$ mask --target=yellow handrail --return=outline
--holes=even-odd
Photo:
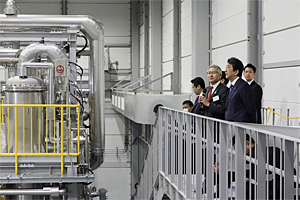
[[[15,156],[15,174],[18,174],[19,156],[60,156],[61,166],[61,175],[63,175],[64,167],[64,156],[77,156],[79,163],[80,147],[80,105],[44,104],[0,104],[0,119],[1,121],[4,117],[8,118],[5,120],[6,126],[6,140],[8,148],[7,153],[2,152],[2,133],[0,133],[0,138],[1,146],[0,156]],[[71,143],[76,135],[71,135],[71,126],[72,122],[71,115],[71,108],[77,109],[77,153],[75,150],[72,154]],[[49,135],[49,125],[48,120],[53,120],[53,144],[54,148],[52,153],[48,151],[48,141],[50,141]],[[56,136],[56,131],[57,129],[55,121],[56,121],[55,108],[61,108],[60,116],[61,114],[60,123],[60,134]],[[65,135],[64,132],[64,110],[69,111],[68,116],[67,123],[69,126],[67,130],[69,133]],[[41,152],[41,138],[42,132],[40,131],[46,131],[45,138],[46,148],[45,153]],[[26,147],[26,133],[26,122],[27,124],[29,129],[30,135],[30,149]],[[10,134],[14,134],[14,152],[10,153]],[[43,122],[41,108],[44,108],[46,116],[45,118],[46,122],[46,128],[40,128]],[[21,113],[23,110],[23,120],[18,124],[18,108],[22,108]],[[66,148],[64,153],[64,138],[66,135],[68,137],[66,141],[69,148]],[[14,109],[14,121],[11,121],[10,116],[11,108]],[[53,119],[49,118],[49,108],[53,108]],[[18,149],[19,139],[23,140],[23,148]],[[15,131],[11,133],[10,125],[10,121],[14,123],[14,127]],[[30,117],[26,115],[25,108],[30,109]],[[33,108],[37,108],[38,117],[32,115],[36,113],[35,109],[33,113]],[[18,130],[21,130],[19,134],[23,133],[23,137],[18,138]],[[38,141],[38,144],[36,144],[37,149],[33,149],[33,145]],[[59,149],[56,150],[56,143],[61,145]],[[4,108],[7,108],[7,114],[4,113]],[[38,131],[38,135],[36,135],[35,131]],[[38,124],[33,121],[36,119]],[[28,121],[26,121],[26,117]],[[1,129],[2,132],[2,126]]]

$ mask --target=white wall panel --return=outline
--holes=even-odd
[[[164,0],[162,1],[163,5],[162,4],[163,10],[162,11],[164,12],[162,13],[163,15],[164,16],[170,12],[172,9],[173,11],[173,0]]]
[[[182,84],[182,93],[190,93],[192,92],[190,80],[192,80],[192,72],[191,74],[192,68],[192,60],[191,56],[186,57],[182,58],[182,67],[181,72],[182,78],[181,76]]]
[[[212,26],[212,46],[213,48],[228,44],[246,39],[247,37],[247,15],[246,11],[244,11],[240,13],[231,17],[223,20],[217,23]]]
[[[163,25],[162,30],[164,32],[168,30],[173,28],[173,11],[167,14],[167,15],[163,17],[163,23],[162,21]]]
[[[191,56],[186,57],[182,58],[182,71],[181,69],[182,73],[181,71],[182,76],[191,76],[192,74],[191,75],[192,63]]]
[[[164,47],[162,53],[163,51],[162,60],[164,62],[174,61],[173,60],[173,44],[170,44]]]
[[[163,70],[162,75],[169,74],[167,73],[173,72],[173,61],[169,62],[163,63],[162,70]],[[169,76],[163,79],[163,89],[168,90],[170,90],[171,82],[170,76]]]
[[[173,32],[173,28],[172,28],[168,29],[169,30],[163,32],[163,37],[162,35],[163,39],[163,43],[162,41],[163,48],[170,45],[171,43],[173,46],[173,37],[174,39]]]
[[[231,57],[236,57],[240,59],[243,63],[244,65],[247,64],[247,44],[246,42],[242,42],[237,44],[228,46],[218,49],[212,51],[212,61],[213,63],[219,65],[224,71],[226,66],[227,62],[227,59]]]
[[[300,67],[288,67],[290,68],[285,68],[265,69],[264,72],[264,100],[285,103],[289,102],[290,103],[296,103],[300,104],[300,88],[298,84],[300,81]],[[284,88],[283,90],[283,86],[289,86]],[[295,80],[293,81],[291,83],[291,80]],[[283,77],[287,77],[288,78],[283,78]]]
[[[183,38],[182,39],[181,46],[182,44],[182,53],[181,51],[182,56],[181,54],[182,57],[189,56],[192,54],[192,48],[191,50],[192,41],[192,37],[190,34],[190,36]]]
[[[162,31],[163,42],[162,40],[163,51],[163,55],[162,58],[163,62],[173,60],[173,37],[174,39],[173,32],[173,11],[164,16],[163,18]]]
[[[243,12],[246,12],[247,8],[247,1],[245,0],[213,0],[212,3],[212,24],[214,25],[221,22],[222,21],[230,18],[234,16],[238,15]],[[232,30],[238,30],[239,27],[229,26],[228,28]]]
[[[280,32],[274,34],[268,35],[264,37],[264,46],[265,54],[263,58],[265,64],[268,63],[281,62],[286,61],[299,60],[300,58],[300,27],[296,28],[295,28]]]
[[[264,24],[264,32],[266,33],[278,30],[292,26],[300,24],[300,1],[298,0],[269,0],[264,2],[264,18],[265,16]]]
[[[300,88],[298,84],[300,81],[300,66],[296,67],[283,68],[267,69],[264,70],[264,82],[265,86],[263,89],[264,94],[263,95],[263,107],[279,108],[283,109],[283,112],[286,112],[287,109],[290,109],[290,117],[300,117]],[[291,125],[296,126],[294,125],[300,126],[300,120],[291,120]],[[285,118],[281,120],[286,120]]]
[[[118,61],[119,63],[118,69],[130,69],[130,56],[129,58],[130,52],[130,48],[110,48],[110,56],[111,62],[113,62]]]
[[[181,19],[183,20],[188,17],[191,17],[192,1],[190,0],[183,0],[181,4],[181,11],[182,9],[181,14]]]
[[[181,56],[184,57],[190,55],[191,55],[192,49],[192,20],[191,13],[192,5],[191,0],[184,0],[181,5],[181,10],[182,8],[181,15]]]
[[[122,45],[126,46],[130,44],[130,37],[110,37],[106,36],[104,40],[104,45],[111,46],[118,46]]]
[[[68,14],[73,15],[90,15],[94,17],[103,23],[105,30],[105,35],[108,36],[129,36],[130,34],[129,29],[130,31],[130,23],[129,19],[130,15],[129,8],[129,4],[76,4],[68,3]]]
[[[190,15],[189,17],[187,17],[184,19],[182,19],[181,24],[181,29],[182,27],[181,34],[182,38],[184,38],[188,36],[191,36],[192,24],[192,19]]]

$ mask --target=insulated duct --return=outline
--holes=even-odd
[[[36,44],[36,43],[28,46],[23,50],[19,57],[19,63],[28,62],[32,62],[39,54],[44,53],[50,58],[50,60],[54,62],[57,59],[61,59],[68,60],[68,58],[67,56],[60,47],[57,46],[52,44]]]
[[[90,47],[92,54],[90,58],[89,75],[89,87],[90,95],[89,93],[90,117],[91,149],[91,153],[92,153],[90,161],[92,170],[98,168],[103,161],[103,157],[105,145],[104,111],[104,102],[105,97],[104,92],[104,56],[104,34],[103,25],[97,20],[89,16],[72,16],[50,15],[24,15],[12,16],[0,15],[0,31],[13,31],[20,32],[27,31],[44,30],[48,32],[53,31],[79,30],[90,40]]]

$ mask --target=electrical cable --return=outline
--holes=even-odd
[[[77,52],[76,51],[76,56],[79,56],[80,53],[84,51],[87,46],[88,42],[87,38],[83,35],[78,35],[76,36],[84,38],[85,42],[85,44],[83,48]]]
[[[81,166],[82,168],[88,170],[95,178],[95,175],[93,171],[89,168],[84,166]],[[89,185],[93,182],[88,182],[90,183],[83,183],[81,184],[88,185]]]
[[[78,67],[79,67],[81,71],[81,75],[80,75],[82,78],[83,74],[83,68],[81,66],[74,62],[70,61],[68,62],[72,64],[73,64]]]
[[[79,104],[80,104],[81,108],[80,111],[82,115],[83,112],[83,106],[81,102],[76,96],[71,93],[69,94],[76,99]]]

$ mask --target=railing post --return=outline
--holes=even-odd
[[[202,136],[204,132],[203,127],[204,126],[202,126],[204,122],[203,118],[198,119],[200,120],[196,120],[196,131],[197,135],[195,136],[196,138],[196,157],[195,155],[196,161],[196,199],[202,199],[203,184],[203,176],[202,178],[203,166],[203,145]]]
[[[228,153],[227,142],[228,134],[227,134],[229,129],[228,124],[226,127],[226,124],[220,123],[220,140],[219,159],[220,157],[219,164],[219,174],[223,175],[221,176],[219,176],[219,182],[220,188],[219,186],[220,192],[220,198],[223,199],[228,199],[227,190],[228,192]]]
[[[213,177],[214,173],[213,168],[214,170],[214,139],[213,121],[211,120],[205,120],[206,122],[207,137],[206,150],[207,150],[206,165],[206,187],[207,199],[213,199],[213,189],[214,185],[213,181],[214,179]]]
[[[196,119],[196,117],[194,116],[188,115],[190,116],[186,116],[187,118],[186,139],[186,146],[185,144],[186,152],[186,169],[185,167],[186,175],[186,181],[185,179],[186,188],[185,192],[187,200],[188,199],[190,199],[191,195],[191,163],[192,161],[191,156],[192,158],[191,149],[191,135],[193,124]]]
[[[245,199],[245,177],[245,146],[246,142],[245,141],[245,136],[244,129],[239,127],[236,127],[235,130],[236,130],[235,139],[235,195],[236,199]]]
[[[266,164],[264,163],[267,163],[266,157],[266,135],[265,135],[262,133],[258,132],[257,141],[256,140],[257,154],[257,195],[257,199],[266,199],[266,182],[267,178],[266,171]]]
[[[284,159],[284,177],[285,175],[284,182],[284,199],[293,199],[294,197],[295,192],[294,187],[294,156],[293,158],[294,152],[294,141],[291,141],[285,140],[285,144],[284,153],[285,154]],[[296,157],[297,156],[299,156],[297,151]]]

